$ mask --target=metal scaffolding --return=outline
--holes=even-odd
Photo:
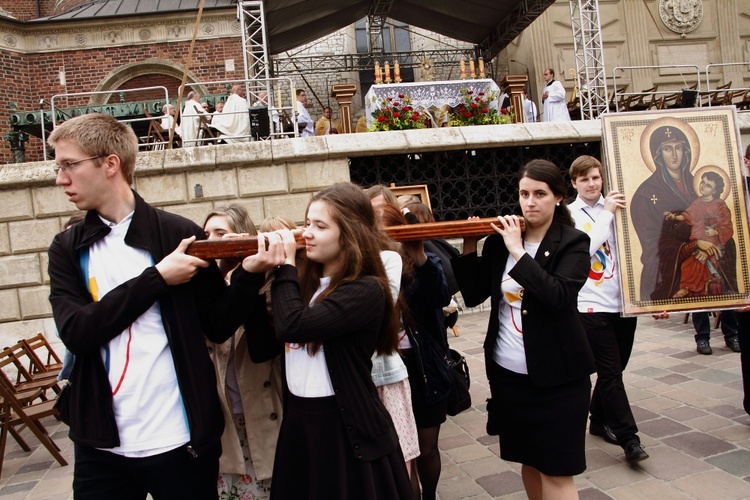
[[[604,62],[599,14],[598,0],[570,0],[571,21],[576,65],[578,95],[582,119],[595,119],[601,114],[607,111],[608,107],[605,67]]]
[[[374,53],[383,53],[385,50],[385,45],[383,37],[383,29],[387,21],[389,13],[394,0],[374,0],[371,4],[367,20],[370,43],[370,50]]]
[[[259,87],[268,87],[268,80],[270,76],[270,71],[264,9],[263,1],[258,0],[254,1],[242,1],[238,3],[238,15],[241,25],[245,79],[259,82]],[[270,95],[270,87],[265,89]]]

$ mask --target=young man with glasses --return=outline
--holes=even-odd
[[[64,344],[76,356],[69,384],[60,396],[58,407],[76,445],[73,487],[76,499],[121,498],[144,499],[149,492],[156,498],[215,498],[223,419],[216,391],[214,370],[205,347],[204,335],[216,343],[228,339],[243,320],[240,312],[251,308],[264,277],[237,270],[230,288],[226,286],[216,265],[185,254],[186,247],[204,232],[188,219],[151,207],[131,188],[137,152],[137,138],[129,127],[104,114],[89,114],[66,121],[52,132],[48,142],[55,148],[57,183],[77,209],[88,211],[82,222],[56,236],[49,250],[50,299],[55,321]]]

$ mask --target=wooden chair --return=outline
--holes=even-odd
[[[642,90],[639,93],[627,96],[623,101],[622,105],[623,111],[640,111],[650,109],[654,107],[658,104],[657,94],[655,93],[659,87],[656,85],[650,88]]]
[[[199,145],[210,144],[216,144],[220,138],[220,133],[215,129],[210,126],[210,115],[202,114],[198,115],[199,119]]]
[[[52,400],[28,405],[18,398],[6,381],[0,378],[0,395],[3,411],[2,428],[0,432],[0,457],[4,456],[8,433],[14,436],[25,451],[30,451],[30,448],[19,434],[17,427],[25,427],[29,429],[61,465],[67,465],[67,461],[62,456],[59,448],[51,437],[40,420],[49,416],[57,417],[58,413],[54,406],[56,402]]]
[[[627,89],[628,85],[627,84],[623,86],[616,89],[616,92],[611,93],[610,99],[608,105],[608,111],[617,111],[616,97],[619,96],[619,102],[622,103],[625,96],[621,96]]]
[[[40,332],[36,335],[30,338],[21,340],[22,343],[26,350],[27,355],[31,361],[31,364],[35,373],[44,372],[54,372],[58,375],[64,363],[48,342],[44,334]],[[40,357],[40,353],[43,355]]]
[[[731,99],[733,94],[730,90],[732,83],[731,81],[723,85],[717,87],[713,90],[703,93],[703,97],[709,106],[719,106],[731,103]]]
[[[144,115],[149,118],[149,126],[146,137],[146,150],[155,150],[164,149],[169,142],[170,130],[164,129],[161,125],[161,119],[150,114],[150,112],[144,107]],[[172,145],[173,148],[177,148],[181,147],[181,139],[176,133],[173,138]]]
[[[38,397],[44,400],[48,399],[47,391],[51,390],[57,394],[61,391],[57,379],[57,375],[60,371],[40,372],[34,368],[33,361],[28,358],[23,342],[19,341],[14,345],[0,350],[0,378],[16,393],[37,390],[41,391]]]

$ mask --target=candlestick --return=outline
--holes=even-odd
[[[379,61],[375,61],[375,83],[378,84],[382,83],[382,79],[381,68]]]
[[[390,66],[388,61],[385,61],[384,67],[385,69],[385,83],[387,84],[391,83],[391,79]]]
[[[277,108],[281,108],[282,106],[282,91],[280,87],[276,89],[276,106]]]
[[[460,61],[460,77],[462,80],[466,79],[466,67],[465,62],[462,58]]]
[[[474,61],[472,58],[469,62],[470,76],[473,80],[474,79],[476,78],[475,66]]]
[[[293,110],[296,114],[297,110],[297,105],[296,90],[294,85],[292,85],[291,90],[291,96],[293,104]]]
[[[479,60],[479,74],[480,78],[484,79],[485,77],[485,72],[484,61],[482,57],[480,57]]]
[[[394,61],[394,80],[397,84],[401,82],[400,70],[400,66],[398,61]]]

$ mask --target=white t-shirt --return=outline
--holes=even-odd
[[[334,393],[328,370],[323,345],[313,356],[309,355],[306,346],[295,343],[285,343],[285,369],[288,388],[294,396],[311,398],[333,396]],[[330,277],[320,278],[320,286],[311,299],[310,304],[314,303],[316,298],[330,285]]]
[[[616,313],[621,311],[622,307],[617,252],[614,236],[614,215],[609,211],[604,209],[604,199],[601,195],[598,201],[592,208],[579,197],[568,206],[575,223],[576,228],[588,234],[591,240],[589,252],[591,259],[591,265],[586,283],[580,291],[578,297],[578,311],[584,313],[596,313],[603,312]]]
[[[509,274],[517,262],[513,255],[508,255],[505,269],[502,277],[501,286],[502,297],[500,301],[499,316],[500,328],[493,355],[493,360],[502,367],[517,373],[528,374],[523,339],[522,314],[522,308],[523,289]],[[524,242],[524,250],[533,258],[538,250],[540,243],[534,243]]]
[[[101,355],[108,373],[110,386],[113,394],[114,412],[121,445],[105,450],[121,455],[132,457],[152,456],[176,448],[190,441],[190,433],[174,365],[159,306],[157,301],[124,331],[101,348]],[[87,275],[89,289],[95,302],[119,285],[139,275],[146,269],[154,265],[153,258],[147,251],[126,245],[124,239],[132,219],[132,213],[117,225],[103,219],[111,228],[110,233],[90,247]]]

